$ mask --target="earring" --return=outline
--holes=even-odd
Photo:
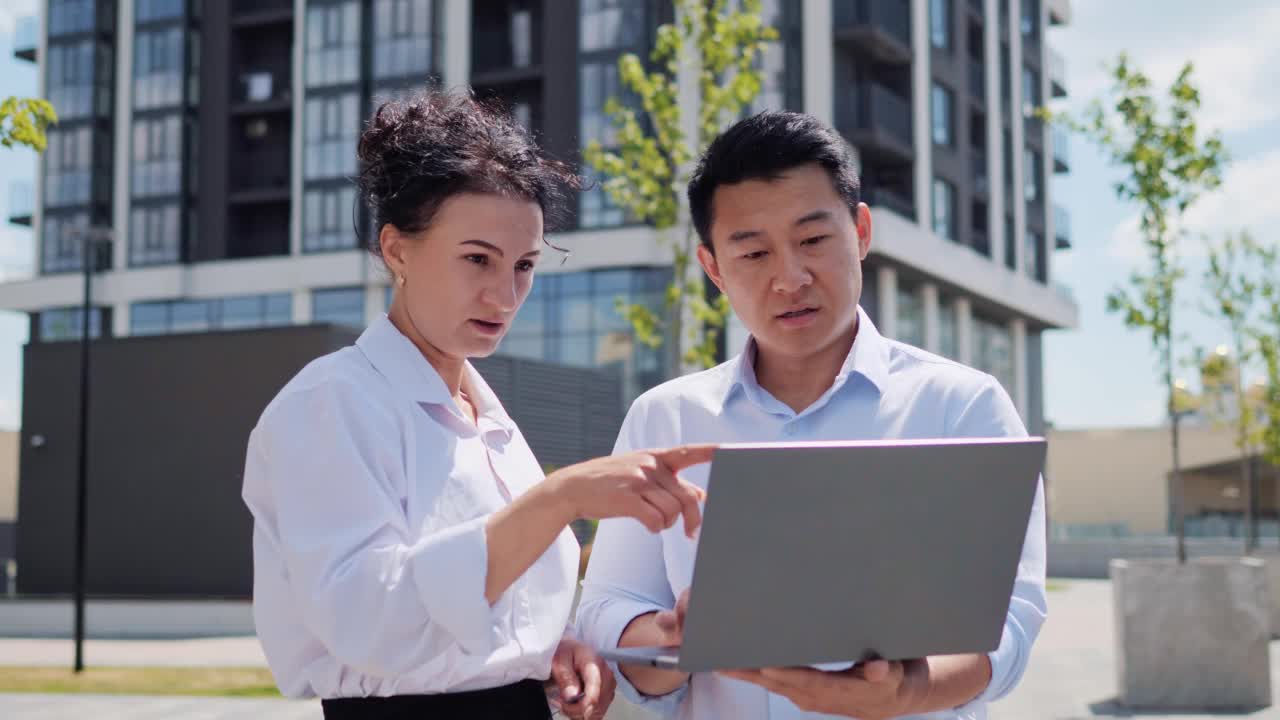
[[[399,275],[398,274],[397,279],[398,284],[402,287],[404,286],[406,281],[404,275]]]

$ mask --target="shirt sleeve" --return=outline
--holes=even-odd
[[[667,578],[661,535],[652,533],[636,520],[629,518],[601,520],[595,537],[576,618],[577,634],[590,646],[601,649],[617,649],[620,637],[629,623],[640,615],[674,607],[676,599]],[[629,682],[614,662],[610,666],[626,699],[650,711],[665,715],[672,714],[687,692],[687,684],[669,694],[657,697],[644,695]],[[651,447],[644,429],[644,410],[638,400],[632,407],[624,421],[614,451],[618,454]]]
[[[487,574],[486,515],[417,538],[411,534],[398,487],[404,486],[402,432],[394,416],[373,403],[355,386],[328,383],[281,397],[267,412],[250,438],[245,478],[245,497],[263,541],[274,544],[294,596],[288,599],[300,619],[336,659],[362,672],[380,676],[404,675],[430,661],[440,648],[455,643],[467,654],[487,655],[493,647],[493,613],[483,593]]]
[[[1033,645],[1047,615],[1047,604],[1045,590],[1046,568],[1046,526],[1043,479],[1038,484],[1029,519],[1010,604],[998,649],[988,655],[993,675],[987,687],[971,704],[984,704],[1003,698],[1016,687],[1026,668]],[[1026,437],[1027,433],[1014,405],[1006,392],[994,378],[987,377],[985,383],[958,416],[952,431],[953,437]]]

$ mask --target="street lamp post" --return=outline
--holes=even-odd
[[[93,273],[97,270],[99,242],[109,247],[112,240],[112,229],[101,227],[72,228],[71,233],[82,238],[82,252],[83,292],[82,296],[79,425],[74,568],[74,638],[75,647],[74,670],[78,674],[84,670],[83,647],[85,631],[85,598],[87,542],[87,485],[90,379],[91,282]]]

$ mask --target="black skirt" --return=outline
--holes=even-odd
[[[440,720],[456,718],[471,720],[550,720],[551,714],[542,682],[529,679],[510,685],[485,690],[425,695],[404,695],[385,697],[344,698],[323,700],[322,705],[325,720]]]

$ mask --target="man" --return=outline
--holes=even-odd
[[[993,377],[882,336],[858,305],[862,287],[862,267],[872,239],[872,213],[859,200],[859,184],[842,138],[808,115],[766,112],[735,124],[710,144],[687,189],[692,218],[701,241],[697,256],[705,272],[725,295],[752,337],[741,355],[713,369],[672,380],[644,394],[631,406],[615,451],[691,443],[958,437],[1026,436],[1025,430],[1006,392]],[[825,717],[889,718],[893,717],[984,718],[986,704],[1007,694],[1018,682],[1046,613],[1043,489],[1038,489],[999,650],[987,655],[932,657],[906,662],[871,662],[840,673],[793,668],[693,675],[629,665],[617,669],[624,695],[654,711],[687,719],[786,720]],[[578,613],[580,636],[596,647],[678,645],[696,546],[678,527],[655,536],[628,519],[600,523]],[[686,471],[686,479],[705,488],[707,467]]]

